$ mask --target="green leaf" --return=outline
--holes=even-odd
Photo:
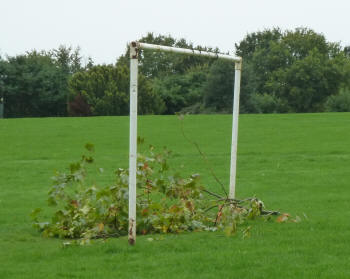
[[[57,203],[54,197],[50,196],[47,201],[48,201],[48,205],[51,206],[56,206],[57,204]]]
[[[36,220],[37,218],[37,217],[42,210],[41,208],[37,208],[33,210],[32,211],[30,214],[30,216],[32,220]]]
[[[86,215],[90,210],[90,207],[86,205],[84,205],[84,207],[80,209],[81,212]]]
[[[85,145],[85,149],[86,149],[91,152],[94,152],[94,145],[91,143],[86,143]]]
[[[77,163],[71,163],[70,165],[70,169],[71,173],[73,173],[81,169],[81,165],[80,162],[75,162]]]

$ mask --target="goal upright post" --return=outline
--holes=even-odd
[[[138,67],[138,54],[140,49],[151,49],[151,50],[185,54],[190,55],[198,55],[234,61],[235,65],[235,76],[234,89],[232,133],[231,152],[230,173],[229,198],[235,198],[236,170],[237,152],[238,130],[239,102],[241,71],[242,59],[239,57],[229,55],[197,50],[186,49],[138,42],[135,41],[130,43],[130,122],[129,155],[129,217],[128,240],[131,245],[135,244],[136,238],[136,192],[137,152],[137,89]]]
[[[130,46],[130,120],[129,143],[129,217],[128,236],[128,240],[131,245],[135,244],[136,238],[136,183],[137,161],[137,108],[138,74],[138,51],[136,47],[136,43],[134,41]]]
[[[242,62],[240,61],[235,63],[235,69],[234,90],[233,109],[232,132],[231,152],[230,169],[230,179],[229,194],[229,198],[233,199],[235,198],[236,176],[237,153],[238,133],[238,129],[239,107],[240,86],[241,76],[241,72]]]

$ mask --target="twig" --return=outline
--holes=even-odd
[[[228,198],[224,198],[217,194],[205,189],[203,189],[203,192],[209,193],[208,194],[220,199],[221,200],[225,200]]]
[[[205,162],[206,162],[207,166],[207,167],[217,183],[221,186],[222,189],[225,194],[225,195],[228,200],[228,193],[227,193],[223,184],[218,178],[215,174],[211,165],[207,157],[202,151],[199,146],[196,142],[188,138],[185,133],[184,130],[182,119],[178,118],[180,119],[180,124],[181,132],[184,138],[190,143],[195,146],[197,150],[202,157]]]
[[[220,212],[221,214],[223,207],[224,209],[225,204],[223,204],[221,205],[216,217],[214,224],[214,226],[216,226],[219,218],[219,216],[221,216]]]
[[[271,215],[280,215],[281,213],[277,211],[271,211],[261,210],[261,215],[268,215],[266,216]]]
[[[217,207],[219,205],[216,204],[206,209],[204,212],[205,213],[212,209]]]

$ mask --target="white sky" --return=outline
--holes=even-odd
[[[128,0],[0,0],[0,54],[16,55],[32,49],[45,50],[56,48],[61,44],[81,47],[83,55],[92,57],[96,63],[113,63],[125,50],[127,42],[137,39],[149,32],[157,34],[169,34],[176,38],[183,37],[191,42],[205,46],[219,47],[223,51],[234,52],[234,43],[241,41],[247,33],[279,26],[284,30],[302,26],[311,28],[320,33],[324,34],[329,41],[341,42],[343,46],[350,45],[350,0],[242,0],[238,1],[220,0],[213,1],[203,0]]]

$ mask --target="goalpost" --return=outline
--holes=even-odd
[[[203,51],[186,49],[164,46],[149,44],[135,41],[130,43],[130,128],[129,151],[129,218],[128,239],[130,244],[133,245],[136,240],[136,182],[137,160],[137,113],[138,71],[138,55],[140,49],[149,49],[157,51],[161,51],[186,54],[191,55],[199,55],[229,60],[235,62],[235,75],[234,90],[232,136],[231,152],[230,173],[229,196],[231,199],[235,198],[236,171],[237,151],[238,129],[239,105],[240,84],[241,74],[242,59],[239,57]]]

